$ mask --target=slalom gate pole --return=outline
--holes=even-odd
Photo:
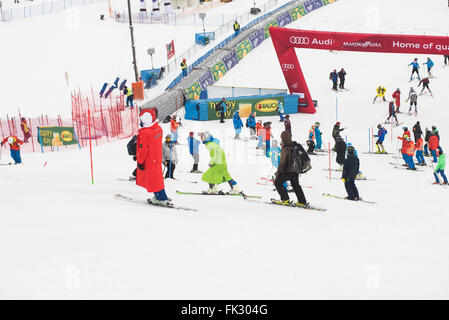
[[[336,97],[336,121],[338,121],[338,97]]]
[[[92,185],[94,185],[93,167],[92,151],[91,134],[91,125],[90,120],[91,118],[90,113],[90,109],[88,109],[88,114],[89,130],[88,128],[89,136],[89,141],[90,153],[91,171],[91,175]]]
[[[171,176],[172,162],[172,149],[173,143],[174,142],[170,141],[170,156],[169,171],[169,178],[173,177]]]
[[[391,134],[390,132],[391,136],[391,143],[393,143],[393,128],[394,130],[393,122],[391,122]]]
[[[328,142],[329,154],[329,180],[331,183],[331,154],[330,141]]]

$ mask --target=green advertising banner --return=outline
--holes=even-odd
[[[274,26],[278,26],[277,20],[276,19],[271,21],[266,25],[264,27],[265,35],[265,39],[269,38],[270,36],[270,34],[268,28]]]
[[[336,0],[322,0],[323,4],[323,5],[327,5],[334,2]]]
[[[220,79],[226,74],[227,70],[223,62],[221,60],[215,64],[211,69],[212,74],[215,82],[216,82]]]
[[[249,116],[251,112],[256,112],[256,116],[273,116],[278,115],[277,109],[280,103],[284,104],[284,96],[273,96],[275,97],[263,98],[228,98],[226,101],[226,110],[224,118],[228,119],[233,117],[234,113],[238,110],[241,118],[245,118]],[[208,101],[208,120],[216,120],[220,119],[220,112],[216,111],[216,105],[221,101]]]
[[[249,39],[247,38],[238,45],[236,49],[236,53],[239,60],[242,60],[252,49],[252,45]]]
[[[201,90],[201,88],[198,81],[197,80],[194,84],[184,90],[188,98],[189,99],[196,100],[200,98]]]
[[[298,6],[291,9],[290,12],[291,15],[293,20],[294,21],[303,16],[307,14],[305,10],[303,5],[302,4]]]
[[[38,136],[40,137],[38,140],[42,147],[49,146],[56,146],[54,147],[76,144],[78,144],[74,131],[74,127],[38,127]]]

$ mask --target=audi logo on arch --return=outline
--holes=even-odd
[[[290,38],[290,42],[293,44],[299,44],[306,45],[310,43],[310,39],[307,37],[303,37],[291,36]]]
[[[282,65],[282,69],[286,70],[290,70],[295,68],[296,67],[292,64],[288,64],[284,63]]]

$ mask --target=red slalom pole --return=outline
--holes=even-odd
[[[93,167],[92,151],[91,134],[90,114],[90,109],[88,109],[88,114],[89,130],[88,128],[89,135],[89,139],[90,155],[91,169],[91,173],[92,185],[94,185]]]

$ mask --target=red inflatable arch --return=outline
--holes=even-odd
[[[315,106],[312,99],[299,63],[296,55],[295,48],[304,48],[326,50],[372,52],[396,53],[449,55],[449,37],[439,36],[401,35],[378,34],[352,33],[302,30],[273,27],[268,28],[286,81],[290,92],[300,94],[300,105],[299,112],[306,113],[315,113]]]

